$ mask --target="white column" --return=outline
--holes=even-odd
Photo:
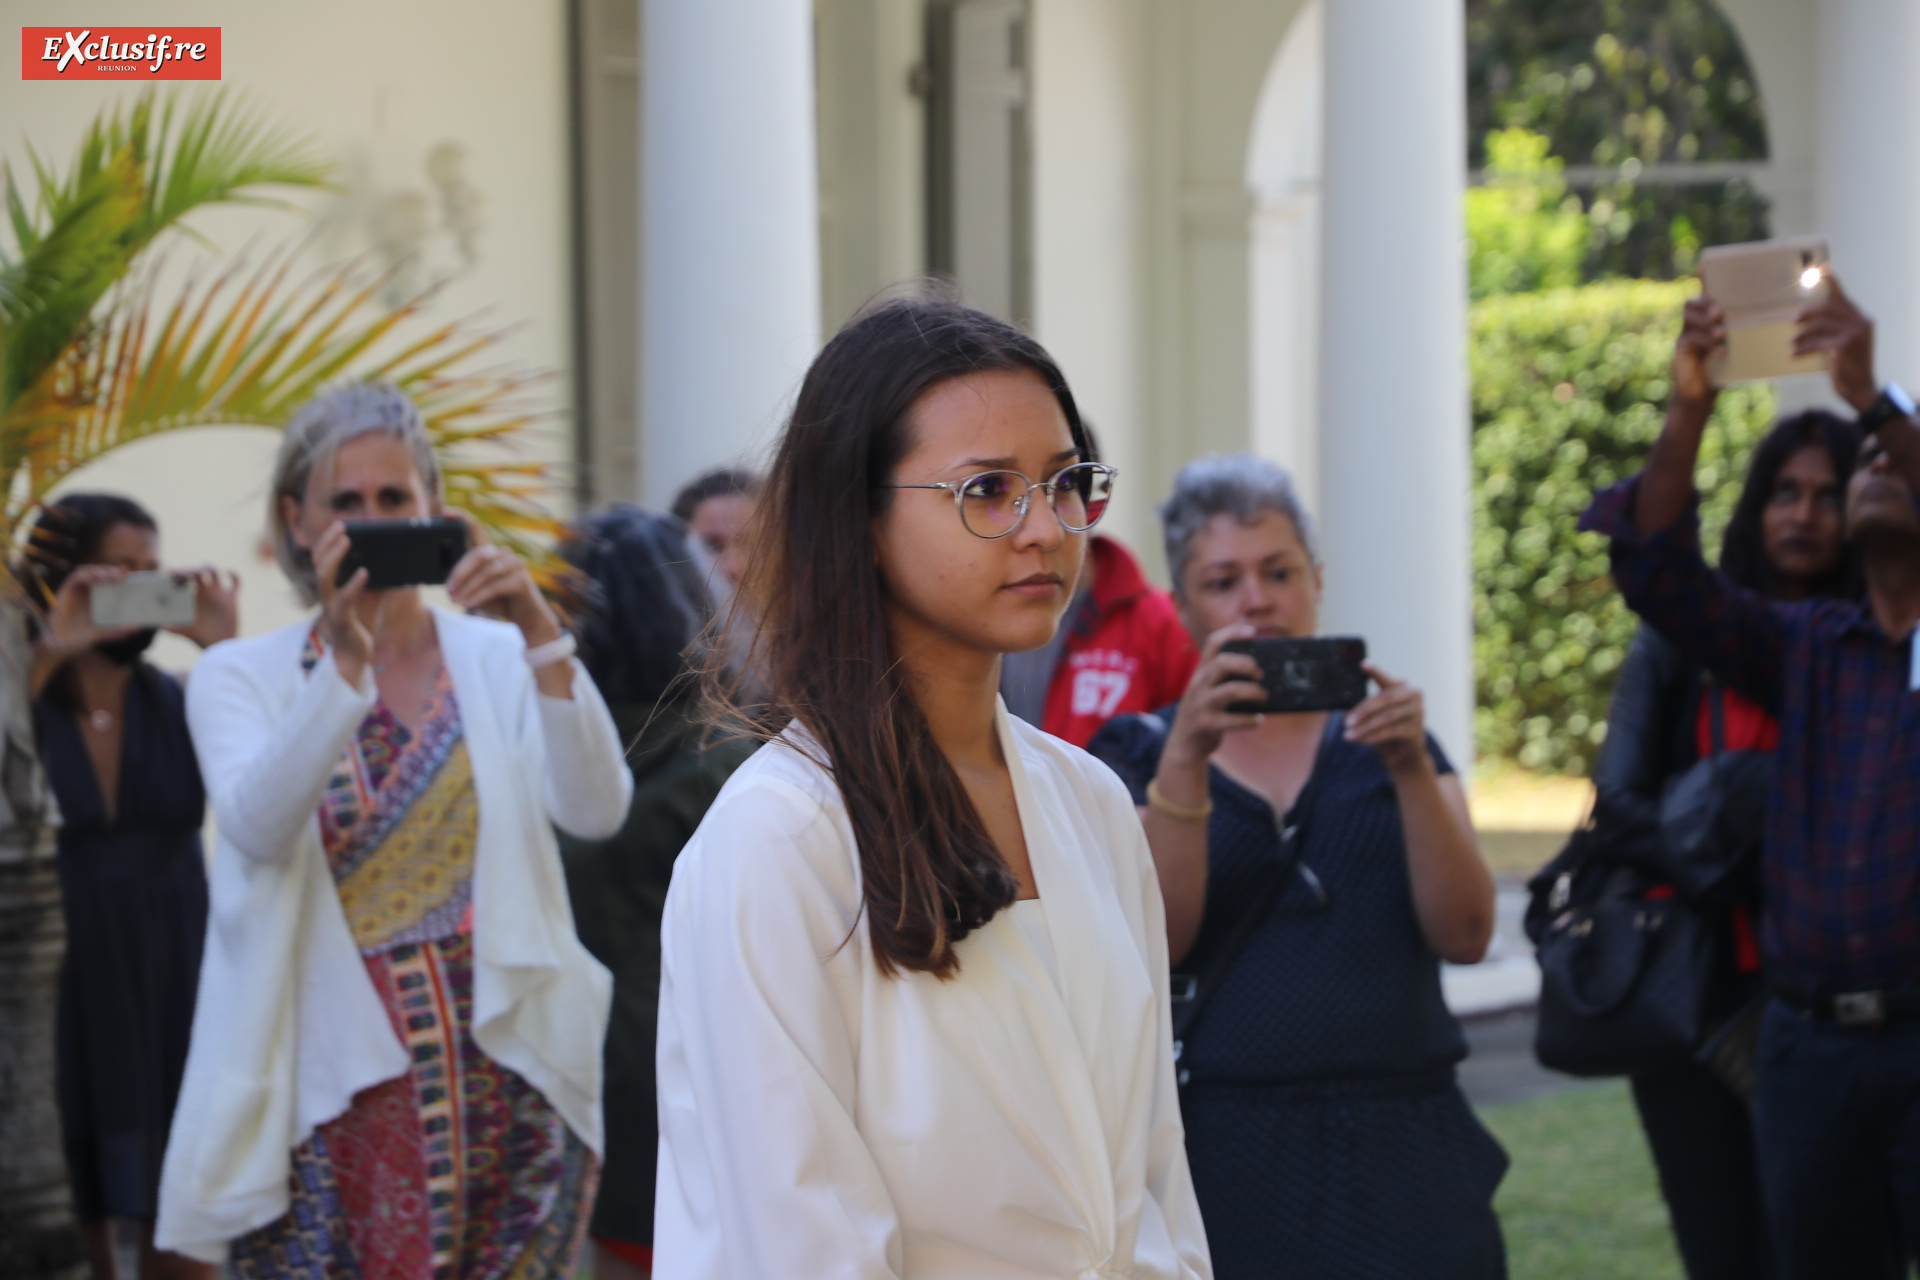
[[[641,490],[648,505],[663,507],[680,485],[704,468],[736,461],[760,463],[819,343],[820,287],[811,3],[807,0],[643,0],[641,355]]]
[[[1430,727],[1463,768],[1472,755],[1470,486],[1463,229],[1460,206],[1464,179],[1464,39],[1462,6],[1433,0],[1326,0],[1320,491],[1327,592],[1322,631],[1362,634],[1381,665],[1424,689]]]
[[[1818,229],[1826,233],[1837,274],[1876,321],[1876,360],[1880,378],[1898,380],[1911,391],[1920,387],[1920,87],[1913,70],[1920,57],[1920,6],[1909,0],[1820,0],[1818,61],[1820,116],[1817,189]]]
[[[1321,209],[1324,127],[1324,0],[1306,0],[1294,18],[1263,83],[1248,152],[1245,180],[1255,199],[1250,248],[1250,340],[1252,440],[1255,452],[1287,468],[1310,511],[1320,510],[1319,405],[1322,238]]]

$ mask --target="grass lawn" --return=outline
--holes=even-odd
[[[1683,1280],[1666,1212],[1626,1081],[1606,1081],[1522,1102],[1481,1108],[1480,1116],[1511,1155],[1512,1165],[1495,1199],[1509,1252],[1511,1280]]]

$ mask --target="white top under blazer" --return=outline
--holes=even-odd
[[[330,771],[377,698],[371,670],[358,688],[348,685],[329,656],[304,673],[300,659],[312,626],[311,618],[265,635],[215,645],[200,659],[187,686],[185,708],[219,835],[210,875],[210,913],[187,1063],[162,1170],[156,1244],[209,1261],[223,1261],[228,1240],[279,1218],[288,1208],[291,1152],[315,1127],[345,1112],[356,1092],[407,1072],[409,1062],[351,936],[321,841],[317,811]],[[591,1149],[602,1148],[601,1050],[612,982],[575,935],[552,823],[587,838],[612,834],[623,822],[633,787],[613,721],[585,669],[576,665],[572,700],[538,697],[520,632],[508,624],[436,609],[433,617],[474,777],[478,822],[473,878],[474,1039],[489,1056],[529,1081]]]
[[[1006,715],[996,715],[1040,899],[1038,911],[1006,910],[958,944],[959,975],[946,982],[923,973],[882,976],[867,941],[854,839],[840,794],[797,727],[759,751],[730,779],[678,860],[666,906],[657,1065],[661,1128],[653,1274],[661,1280],[761,1280],[812,1275],[857,1280],[1206,1279],[1212,1272],[1185,1155],[1172,1061],[1163,906],[1143,830],[1123,784],[1088,754]],[[1024,926],[1046,929],[1053,964],[1032,945]]]

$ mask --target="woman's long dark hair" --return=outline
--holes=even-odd
[[[766,677],[771,727],[796,718],[810,733],[845,802],[857,844],[869,937],[881,972],[920,971],[948,979],[959,969],[954,945],[1016,900],[1019,888],[954,770],[935,741],[891,646],[872,523],[889,506],[894,468],[913,446],[909,413],[921,396],[941,382],[978,372],[1032,370],[1052,389],[1079,449],[1092,454],[1075,402],[1056,364],[1037,342],[1001,320],[952,302],[909,299],[884,302],[850,321],[819,353],[804,380],[756,513],[756,543],[742,595],[759,617],[753,660]],[[955,537],[968,537],[956,519]]]
[[[578,520],[561,552],[583,578],[584,595],[577,628],[582,660],[600,693],[612,704],[651,705],[685,683],[688,647],[706,626],[713,612],[708,592],[688,553],[685,526],[676,518],[649,512],[629,504],[618,504]]]
[[[1784,586],[1766,553],[1762,524],[1764,511],[1772,497],[1779,474],[1791,457],[1805,447],[1821,447],[1828,453],[1842,494],[1854,470],[1862,436],[1854,423],[1823,409],[1811,409],[1781,418],[1754,449],[1743,488],[1722,540],[1720,567],[1736,584],[1769,596],[1781,595]],[[1841,559],[1831,573],[1809,586],[1811,595],[1857,599],[1865,589],[1857,554],[1850,543],[1843,543]]]
[[[141,504],[125,496],[96,492],[72,492],[44,505],[34,522],[24,557],[22,580],[30,583],[40,602],[48,606],[74,568],[94,560],[109,529],[123,523],[150,532],[157,532],[156,520]]]

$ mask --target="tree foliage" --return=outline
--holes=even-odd
[[[221,204],[266,202],[268,188],[320,186],[328,170],[306,144],[291,141],[233,108],[223,93],[202,98],[182,110],[176,97],[159,101],[148,91],[126,108],[109,108],[91,123],[65,176],[30,150],[37,191],[30,207],[9,164],[0,165],[15,253],[0,255],[0,412],[9,408],[70,345],[109,290],[126,276],[138,254],[194,210]]]
[[[1638,623],[1611,586],[1605,540],[1576,532],[1576,522],[1595,491],[1638,470],[1659,430],[1669,389],[1668,367],[1689,283],[1631,281],[1485,298],[1470,311],[1475,509],[1474,561],[1478,748],[1483,755],[1514,760],[1530,769],[1587,773],[1601,739],[1614,677]],[[1736,499],[1748,455],[1775,413],[1772,391],[1758,384],[1724,391],[1704,443],[1696,479],[1703,496],[1703,537],[1714,549]]]
[[[1482,141],[1492,129],[1520,127],[1548,135],[1554,152],[1573,163],[1617,166],[1632,158],[1646,164],[1668,161],[1764,159],[1769,150],[1758,88],[1732,25],[1710,0],[1467,0],[1470,163],[1477,167],[1487,163]]]
[[[1588,221],[1577,200],[1568,200],[1560,173],[1564,164],[1547,154],[1548,138],[1517,128],[1500,131],[1488,139],[1488,181],[1469,190],[1465,197],[1465,219],[1469,250],[1470,295],[1476,299],[1498,293],[1527,292],[1579,284],[1588,238]]]
[[[1658,186],[1633,182],[1638,168],[1659,163],[1765,159],[1768,145],[1760,92],[1733,28],[1711,0],[1468,0],[1469,165],[1478,169],[1490,163],[1485,140],[1499,130],[1522,128],[1548,137],[1550,153],[1573,165],[1596,165],[1622,172],[1619,180],[1571,184],[1592,226],[1583,278],[1670,278],[1691,273],[1701,247],[1766,237],[1767,201],[1740,179]]]

